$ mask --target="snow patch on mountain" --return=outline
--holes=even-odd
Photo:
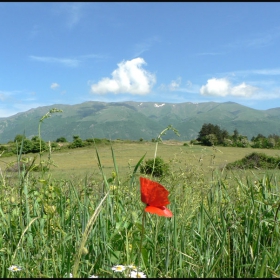
[[[158,107],[156,108],[161,107],[165,105],[165,103],[159,105],[155,103],[154,106],[154,107]]]

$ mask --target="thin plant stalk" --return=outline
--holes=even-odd
[[[43,171],[42,163],[41,159],[42,155],[42,147],[41,130],[41,124],[43,123],[44,119],[51,117],[51,114],[55,113],[59,113],[63,112],[62,110],[55,108],[53,108],[48,112],[39,120],[38,131],[39,140],[40,148],[39,154],[40,156],[40,161],[41,171]]]
[[[161,137],[166,134],[166,133],[168,130],[172,130],[177,136],[180,136],[177,129],[176,129],[171,125],[170,125],[167,127],[162,131],[161,131],[156,140],[156,144],[154,156],[153,166],[151,174],[151,178],[152,177],[154,170],[155,166],[155,162],[157,153],[158,143],[163,141]]]
[[[138,269],[141,265],[142,259],[142,247],[144,234],[145,228],[145,223],[146,213],[143,209],[142,223],[141,234],[140,244],[139,247],[138,262],[137,268],[137,272],[138,274]]]
[[[19,246],[23,237],[26,232],[30,227],[33,222],[39,218],[40,217],[35,217],[37,218],[32,219],[27,226],[23,232],[18,243],[15,251],[12,258],[11,262],[13,265],[13,262],[15,258],[17,252],[19,248]]]
[[[78,276],[77,273],[79,265],[80,260],[82,253],[84,247],[94,223],[95,222],[97,217],[101,210],[101,207],[107,196],[108,196],[109,192],[108,191],[101,201],[93,214],[88,222],[83,235],[82,238],[78,251],[75,258],[73,269],[73,277],[75,278]]]

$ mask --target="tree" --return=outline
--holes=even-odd
[[[218,139],[216,135],[214,134],[210,134],[206,136],[205,139],[207,141],[207,145],[210,146],[217,145],[218,143]]]
[[[235,143],[238,139],[239,133],[237,129],[236,130],[235,128],[232,138]]]
[[[223,130],[222,131],[218,125],[214,125],[210,123],[206,124],[205,122],[202,127],[199,133],[197,140],[201,142],[204,145],[210,146],[213,145],[222,144],[225,137],[228,134],[227,131]]]
[[[32,143],[31,151],[32,153],[36,153],[40,152],[40,146],[41,148],[41,152],[45,150],[46,150],[47,146],[46,142],[42,140],[41,141],[41,145],[40,142],[40,138],[38,136],[34,136],[36,137],[33,137],[31,141]]]
[[[33,136],[31,140],[32,141],[39,141],[40,140],[39,136]]]
[[[67,142],[66,138],[64,137],[59,137],[61,138],[57,138],[56,142]]]
[[[73,138],[73,142],[67,147],[72,148],[84,147],[85,145],[83,142],[83,141],[78,135],[74,135]]]
[[[228,130],[227,132],[224,128],[221,132],[221,139],[222,141],[220,142],[224,142],[226,138],[227,140],[229,137],[229,135]]]
[[[20,153],[22,147],[22,153],[25,154],[32,152],[32,145],[33,147],[32,141],[28,139],[24,139],[23,142],[18,143],[18,147],[14,148],[16,149],[12,151],[16,154]],[[24,144],[23,145],[23,146],[20,145]]]
[[[21,143],[23,139],[26,139],[26,136],[24,135],[19,134],[15,136],[14,141],[15,142]]]
[[[158,177],[164,176],[165,175],[169,173],[169,165],[166,163],[165,163],[163,159],[159,157],[156,157],[154,163],[154,159],[150,159],[146,161],[144,165],[142,164],[140,167],[140,173],[145,174],[153,174],[153,176]],[[154,166],[154,171],[153,168],[153,164]]]

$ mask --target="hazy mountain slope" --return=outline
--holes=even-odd
[[[51,106],[38,107],[22,113],[6,118],[0,118],[0,143],[4,143],[14,139],[15,135],[24,133],[29,138],[38,134],[38,128],[39,120],[52,108],[62,109],[63,113],[54,114],[49,118],[45,119],[41,127],[41,135],[44,140],[55,140],[59,137],[64,136],[71,142],[73,135],[78,135],[83,139],[89,138],[128,139],[137,140],[141,138],[149,140],[156,137],[162,130],[170,124],[179,130],[182,137],[178,138],[171,132],[166,134],[165,139],[172,138],[184,140],[195,139],[199,131],[204,123],[211,123],[217,125],[231,133],[237,128],[240,134],[247,135],[249,139],[259,133],[267,136],[274,133],[280,135],[280,108],[275,108],[267,110],[257,110],[232,102],[218,103],[214,102],[196,103],[187,102],[185,103],[166,103],[144,102],[114,102],[110,103],[90,101],[79,104],[71,105],[55,104]]]

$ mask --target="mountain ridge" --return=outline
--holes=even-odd
[[[44,121],[41,127],[41,136],[46,141],[50,140],[53,141],[60,137],[65,137],[68,141],[72,141],[73,135],[78,135],[83,139],[92,138],[125,139],[138,140],[142,138],[146,140],[150,140],[157,137],[160,132],[169,125],[171,125],[180,131],[180,139],[170,131],[164,136],[164,139],[177,139],[182,141],[195,139],[204,123],[211,123],[215,125],[219,125],[221,129],[225,129],[231,134],[236,128],[240,134],[245,135],[250,139],[260,133],[266,136],[270,134],[275,134],[280,135],[280,107],[263,110],[258,110],[230,101],[222,103],[214,102],[210,102],[194,103],[190,102],[178,103],[156,102],[137,102],[133,101],[115,102],[87,101],[82,103],[72,105],[62,104],[57,104],[33,108],[6,118],[0,118],[0,143],[4,143],[14,139],[17,134],[25,134],[29,139],[38,134],[38,128],[39,120],[52,108],[62,109],[64,113],[56,113]]]

